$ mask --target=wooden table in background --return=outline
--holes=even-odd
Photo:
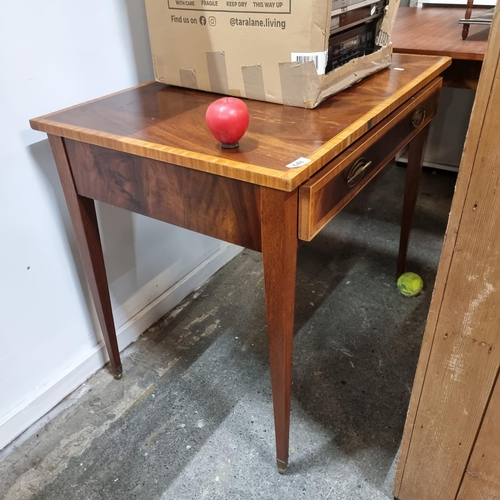
[[[393,47],[394,52],[399,53],[447,56],[452,57],[452,64],[443,74],[445,86],[476,89],[483,61],[490,29],[484,26],[471,25],[469,35],[466,40],[462,40],[462,25],[458,24],[458,20],[464,17],[465,8],[446,7],[442,8],[430,7],[417,8],[411,7],[400,7],[397,16],[392,35]],[[475,13],[486,9],[474,9]]]
[[[422,150],[430,121],[435,112],[442,81],[439,75],[450,63],[449,58],[408,55],[395,55],[392,67],[378,73],[311,110],[247,100],[251,118],[250,127],[236,150],[221,149],[205,127],[204,116],[207,107],[218,95],[150,83],[33,120],[31,126],[48,134],[76,235],[80,252],[115,376],[121,378],[121,366],[97,221],[94,200],[104,202],[261,252],[263,257],[265,290],[278,468],[283,473],[288,464],[292,355],[297,246],[300,240],[308,241],[393,158],[402,147],[409,144],[410,151],[403,212],[398,270],[403,271],[412,216],[416,200],[422,162]],[[301,167],[289,168],[290,164],[300,158],[308,159]]]

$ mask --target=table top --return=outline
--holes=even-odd
[[[452,62],[449,58],[399,54],[394,56],[392,66],[371,76],[354,86],[332,97],[313,110],[246,100],[250,115],[249,128],[236,149],[222,149],[206,127],[204,116],[208,105],[221,95],[169,86],[155,82],[146,84],[31,120],[31,126],[35,129],[51,134],[220,175],[286,191],[293,190],[440,74]],[[311,160],[302,167],[290,169],[286,166],[300,157]]]
[[[489,33],[489,27],[475,25],[471,25],[467,40],[462,40],[462,26],[457,21],[465,16],[465,7],[448,7],[444,8],[428,7],[419,8],[409,7],[400,7],[397,16],[392,35],[393,48],[394,52],[401,53],[447,56],[457,59],[483,61]],[[475,13],[486,9],[474,9]]]

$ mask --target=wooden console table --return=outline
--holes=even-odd
[[[122,372],[94,203],[98,200],[261,252],[263,257],[268,334],[278,467],[284,473],[288,464],[293,330],[297,247],[300,240],[309,241],[337,213],[409,142],[410,152],[404,202],[398,270],[403,271],[411,220],[416,200],[422,161],[422,151],[430,120],[435,113],[441,82],[440,74],[450,63],[450,58],[407,55],[395,55],[391,68],[382,71],[327,101],[314,111],[247,100],[251,120],[249,128],[236,150],[223,150],[209,133],[204,121],[205,110],[218,95],[150,83],[32,120],[30,126],[48,134],[64,191],[86,273],[115,376],[120,379]],[[301,167],[291,168],[300,158]]]
[[[443,73],[444,85],[452,87],[476,89],[488,40],[489,28],[482,26],[472,26],[467,40],[463,40],[461,36],[461,28],[457,21],[464,16],[464,7],[424,7],[420,8],[408,7],[399,7],[397,16],[392,35],[394,53],[401,53],[446,56],[452,57],[452,65]],[[481,11],[485,9],[477,9]]]

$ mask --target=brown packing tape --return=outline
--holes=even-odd
[[[253,66],[242,66],[242,73],[244,84],[245,90],[245,94],[246,98],[265,101],[266,99],[262,67],[260,64]]]
[[[279,69],[283,104],[293,106],[311,108],[317,100],[321,89],[321,82],[313,62],[311,61],[305,63],[279,63]]]
[[[164,0],[145,0],[147,9],[156,79],[170,84],[231,95],[301,107],[312,108],[327,97],[352,85],[366,76],[387,66],[387,53],[378,51],[373,59],[363,58],[363,65],[337,68],[328,75],[317,75],[312,64],[306,65],[291,62],[290,52],[309,54],[326,51],[328,47],[331,18],[331,0],[287,0],[282,7],[293,4],[290,13],[286,14],[286,29],[268,25],[268,21],[274,22],[274,15],[263,21],[267,29],[257,29],[251,26],[231,26],[230,20],[259,21],[257,14],[243,15],[246,10],[260,10],[254,6],[262,2],[248,2],[248,9],[238,2],[238,15],[216,9],[208,14],[214,18],[203,29],[198,25],[201,21],[195,14],[188,24],[177,10],[191,2],[176,2]],[[377,24],[377,46],[390,45],[390,37],[400,0],[389,0],[386,11]],[[346,75],[350,71],[355,71],[356,75]]]
[[[229,95],[229,89],[225,55],[221,50],[220,52],[206,52],[206,57],[211,91],[217,93]]]
[[[196,75],[196,71],[192,69],[188,70],[183,69],[179,69],[179,75],[182,88],[183,87],[194,89],[198,89],[198,87]]]
[[[376,44],[380,46],[388,45],[390,41],[390,35],[384,31],[383,30],[379,30],[376,41]]]
[[[156,77],[156,80],[161,82],[165,82],[165,79],[163,73],[163,58],[161,54],[153,54],[153,65]]]

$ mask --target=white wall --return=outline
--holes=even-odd
[[[59,181],[46,136],[29,128],[28,119],[152,79],[153,75],[143,0],[87,0],[81,3],[62,0],[26,0],[3,4],[0,19],[0,336],[0,449],[45,413],[105,362],[101,339]],[[184,230],[105,205],[100,203],[98,210],[113,304],[121,348],[133,340],[153,322],[175,305],[236,253],[238,249]]]

